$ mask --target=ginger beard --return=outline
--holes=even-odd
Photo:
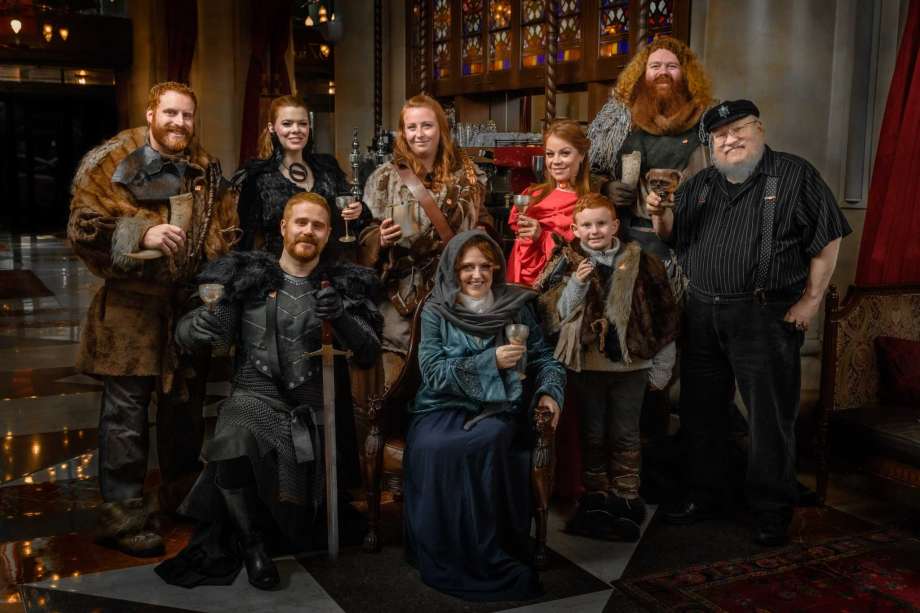
[[[691,102],[691,96],[686,81],[682,78],[675,80],[668,74],[660,74],[651,83],[644,77],[636,83],[636,96],[631,108],[633,115],[639,124],[655,124],[655,117],[669,118],[677,114]]]
[[[318,258],[328,242],[331,229],[329,224],[330,216],[328,209],[322,205],[310,202],[302,202],[292,207],[287,217],[282,220],[281,232],[283,239],[285,252],[292,258],[302,263],[308,263]]]

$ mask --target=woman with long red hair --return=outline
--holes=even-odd
[[[456,147],[451,138],[447,118],[441,105],[428,95],[417,95],[407,101],[401,111],[393,161],[377,168],[365,184],[364,201],[379,224],[375,231],[365,233],[361,238],[364,253],[371,253],[360,263],[376,267],[385,281],[389,300],[379,307],[384,319],[383,355],[387,386],[401,370],[408,347],[411,323],[417,305],[430,289],[443,247],[453,235],[476,227],[493,225],[484,205],[486,177],[482,171]]]
[[[589,165],[586,159],[590,146],[590,142],[579,122],[568,119],[560,119],[552,122],[544,132],[545,166],[546,182],[527,188],[523,194],[530,196],[531,200],[524,213],[520,214],[516,207],[511,210],[508,224],[517,235],[508,262],[508,281],[531,285],[537,280],[555,248],[554,234],[569,242],[574,238],[572,234],[572,214],[577,198],[589,192]]]

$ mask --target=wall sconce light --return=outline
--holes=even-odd
[[[69,29],[65,27],[61,27],[60,29],[59,27],[59,34],[62,40],[66,42],[68,38],[69,34]]]
[[[305,20],[305,26],[310,27],[314,26],[314,21],[312,17],[308,15]]]
[[[54,29],[52,25],[47,23],[43,25],[42,32],[43,37],[46,42],[50,43],[53,37]]]
[[[320,5],[318,14],[320,23],[324,23],[324,22],[328,21],[328,15],[327,10],[324,5]]]
[[[19,34],[22,28],[22,22],[18,19],[14,18],[10,20],[10,26],[15,35]]]
[[[329,81],[328,92],[329,95],[335,95],[335,85],[334,81]]]
[[[321,55],[324,59],[329,57],[331,50],[329,46],[325,44],[320,44],[319,49]]]
[[[336,19],[334,11],[331,15],[330,20],[334,22]]]

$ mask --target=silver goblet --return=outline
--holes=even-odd
[[[511,344],[518,345],[525,345],[529,336],[529,328],[526,324],[513,323],[505,325],[505,334]],[[524,380],[526,377],[526,349],[525,352],[516,366],[518,373],[519,379]]]
[[[356,202],[356,198],[352,195],[347,195],[337,196],[335,201],[338,209],[343,212],[347,208],[353,203]],[[350,234],[348,222],[348,219],[344,219],[345,225],[345,235],[339,238],[339,242],[348,243],[354,242],[356,238]]]
[[[213,311],[213,307],[220,299],[224,297],[225,291],[223,284],[208,283],[198,285],[198,294],[203,303],[206,305],[209,311]]]

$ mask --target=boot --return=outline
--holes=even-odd
[[[240,553],[246,567],[249,583],[257,588],[265,590],[272,589],[279,584],[280,578],[276,567],[272,559],[267,552],[261,534],[254,528],[254,500],[250,493],[250,488],[228,489],[220,487],[221,493],[224,499],[228,514],[239,532],[239,543]]]
[[[160,535],[153,531],[146,529],[147,515],[142,497],[120,501],[103,503],[100,507],[96,542],[104,546],[110,547],[129,555],[137,557],[150,557],[162,555],[165,551],[164,541]]]
[[[565,531],[569,533],[596,539],[615,541],[636,542],[640,535],[639,525],[627,518],[611,514],[607,509],[607,492],[589,492],[583,496],[572,519],[567,522]]]
[[[626,518],[641,526],[645,520],[647,512],[645,504],[641,497],[629,498],[620,497],[615,491],[608,492],[607,503],[607,510],[614,516]]]

